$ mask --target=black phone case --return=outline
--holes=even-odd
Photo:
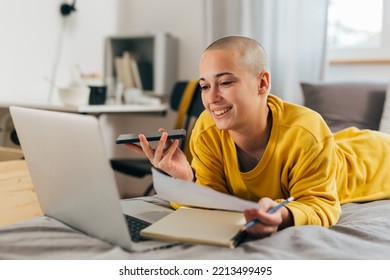
[[[136,143],[140,141],[139,140],[138,135],[141,134],[141,133],[131,133],[129,134],[120,134],[116,140],[116,144],[132,143]],[[186,130],[184,129],[178,129],[176,130],[166,130],[165,132],[169,133],[168,134],[168,139],[177,139],[184,138],[186,135]],[[161,137],[163,132],[149,132],[147,133],[142,133],[143,134],[144,134],[148,141],[156,141],[160,140]]]

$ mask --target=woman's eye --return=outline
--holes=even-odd
[[[207,90],[208,88],[208,86],[204,85],[202,86],[200,86],[201,91]]]
[[[227,86],[233,83],[230,81],[224,81],[226,82],[221,82],[222,87],[223,86]]]

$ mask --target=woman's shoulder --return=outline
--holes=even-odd
[[[320,114],[316,112],[311,109],[301,105],[287,102],[273,95],[269,95],[268,104],[271,110],[273,115],[273,119],[275,126],[287,132],[297,134],[306,134],[310,135],[316,139],[316,141],[323,141],[323,140],[333,136],[333,135],[328,126]]]

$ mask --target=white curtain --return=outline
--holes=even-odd
[[[326,47],[326,33],[328,0],[241,0],[205,0],[206,14],[205,36],[208,43],[222,36],[236,34],[249,36],[259,41],[265,48],[270,62],[271,70],[271,92],[287,101],[302,104],[303,98],[299,82],[319,82],[323,76]]]

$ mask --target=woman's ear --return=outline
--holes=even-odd
[[[264,71],[259,74],[259,84],[258,88],[259,94],[266,94],[268,92],[270,84],[270,73],[266,71]]]

